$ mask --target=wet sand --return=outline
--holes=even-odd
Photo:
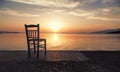
[[[44,56],[42,52],[40,54],[40,58],[38,59],[37,60],[33,54],[31,58],[27,58],[27,52],[25,51],[0,51],[0,72],[120,72],[119,68],[120,66],[120,52],[118,51],[49,51],[47,52],[47,56]]]

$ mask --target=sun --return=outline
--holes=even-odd
[[[52,28],[54,32],[57,32],[59,29],[59,27],[55,25],[52,27]]]
[[[58,32],[59,31],[61,26],[60,27],[60,22],[56,21],[52,22],[51,23],[51,28],[54,32]]]

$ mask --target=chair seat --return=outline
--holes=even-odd
[[[46,39],[39,39],[39,41],[46,41]]]
[[[39,44],[39,48],[44,48],[45,46],[45,44]]]
[[[38,41],[39,40],[39,42],[43,42],[41,41],[45,42],[46,40],[47,39],[30,39],[30,41]],[[39,44],[39,48],[43,48],[47,45],[44,44]],[[29,44],[34,45],[35,43],[35,47],[37,47],[37,43],[35,42],[36,43],[33,42]]]
[[[47,45],[44,44],[39,44],[39,48],[43,48]],[[34,46],[37,47],[37,44]]]
[[[43,39],[39,38],[41,39],[31,38],[33,39],[29,39],[29,41],[39,41],[37,40],[42,41],[46,41],[46,39]]]

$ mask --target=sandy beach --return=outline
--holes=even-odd
[[[46,56],[45,57],[41,51],[40,58],[38,59],[37,60],[33,54],[31,58],[27,58],[27,52],[25,51],[0,51],[0,72],[119,72],[120,62],[120,52],[118,51],[48,51]]]

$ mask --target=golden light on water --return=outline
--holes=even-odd
[[[58,39],[58,36],[55,32],[53,35],[53,39],[56,40]]]

